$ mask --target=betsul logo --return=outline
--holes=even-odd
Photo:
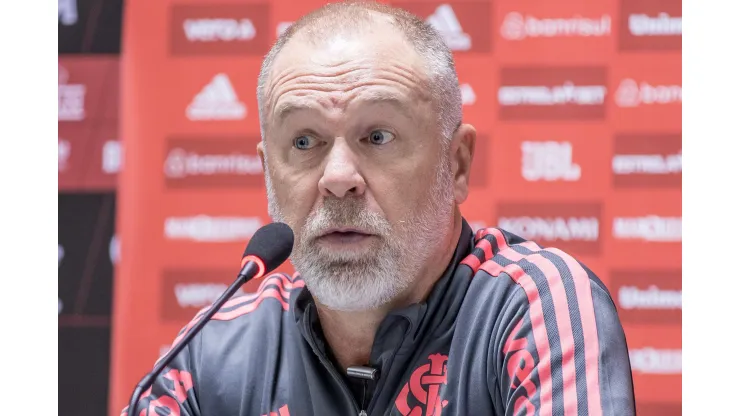
[[[428,23],[439,32],[453,53],[478,52],[491,52],[491,37],[490,28],[491,4],[486,1],[469,1],[462,3],[430,2],[392,2],[393,6],[399,7],[417,15]]]
[[[202,139],[180,138],[173,138],[168,140],[163,163],[163,170],[167,188],[240,187],[261,187],[264,183],[261,159],[257,156],[256,147],[260,139],[256,138],[208,138]]]
[[[175,55],[262,55],[269,50],[271,33],[269,31],[269,3],[254,3],[250,4],[177,4],[171,8],[170,47],[171,53]]]
[[[682,184],[682,135],[678,134],[654,134],[616,135],[614,142],[614,155],[612,159],[612,182],[615,188],[680,188]]]
[[[498,206],[496,226],[526,239],[533,241],[541,246],[555,246],[565,251],[580,255],[597,255],[601,253],[601,249],[603,234],[602,205],[598,203],[566,203],[542,201],[522,203],[514,202],[503,203]]]
[[[610,291],[614,295],[619,315],[623,322],[637,324],[681,324],[682,314],[682,274],[681,269],[675,270],[618,270],[611,272],[610,281]]]
[[[428,356],[429,362],[418,367],[411,375],[410,379],[402,388],[395,402],[397,410],[404,416],[419,416],[423,414],[430,416],[441,416],[443,408],[447,407],[448,401],[441,399],[441,387],[447,384],[447,356],[437,353]],[[415,399],[416,403],[412,403],[411,398]]]
[[[498,92],[499,114],[500,120],[600,120],[605,118],[607,89],[607,67],[506,67],[501,69],[501,82]]]
[[[682,47],[682,0],[622,0],[621,10],[619,20],[619,50],[624,51],[652,50],[659,51],[680,51]]]

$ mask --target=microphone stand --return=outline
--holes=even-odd
[[[255,261],[247,261],[234,282],[229,287],[200,318],[196,324],[187,332],[180,342],[173,346],[159,361],[151,372],[146,375],[137,385],[131,397],[127,413],[129,416],[133,416],[141,394],[147,389],[152,386],[157,377],[164,369],[201,330],[205,325],[236,292],[240,287],[253,278],[259,273],[264,274],[264,268]]]

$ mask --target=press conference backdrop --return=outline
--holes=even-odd
[[[268,220],[261,166],[254,147],[260,138],[255,87],[261,59],[282,29],[322,2],[221,0],[217,1],[128,0],[123,8],[120,1],[60,0],[59,109],[60,269],[60,361],[77,359],[95,369],[64,372],[70,396],[65,407],[60,393],[60,414],[98,414],[84,405],[107,406],[78,386],[109,390],[108,415],[119,415],[133,387],[198,310],[210,304],[232,280],[245,241]],[[544,2],[540,0],[414,1],[393,3],[421,16],[440,31],[455,54],[466,120],[479,130],[469,199],[461,209],[474,227],[499,226],[547,246],[556,246],[573,254],[594,270],[610,288],[627,334],[640,415],[672,415],[681,414],[681,2],[677,0],[621,0]],[[109,336],[111,263],[116,263],[113,295],[112,340]],[[71,249],[86,261],[64,263]],[[77,335],[85,330],[96,335],[87,342]],[[64,330],[74,342],[62,343]],[[293,272],[288,264],[279,270]],[[107,364],[110,344],[110,375]]]

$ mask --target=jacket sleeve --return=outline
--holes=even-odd
[[[194,345],[200,342],[200,334],[195,336],[156,378],[152,386],[142,394],[137,404],[136,412],[129,412],[128,405],[121,411],[121,416],[155,416],[167,414],[174,416],[200,416],[200,410],[197,402],[194,383],[196,374],[193,355]],[[181,330],[172,345],[175,345],[196,322],[197,317]]]
[[[603,284],[586,268],[571,257],[543,254],[525,258],[505,266],[499,278],[510,278],[519,288],[505,309],[501,323],[492,340],[490,362],[495,368],[488,382],[496,386],[498,398],[493,398],[505,410],[504,415],[579,415],[630,416],[635,414],[633,383],[626,340],[615,306]]]

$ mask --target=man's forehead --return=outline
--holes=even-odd
[[[372,102],[396,104],[407,100],[408,95],[394,90],[393,83],[387,83],[388,79],[393,79],[407,89],[417,89],[426,79],[422,61],[400,34],[379,39],[368,36],[334,36],[319,43],[308,42],[293,38],[273,63],[272,76],[268,79],[267,100],[275,116],[286,115],[296,109],[305,108],[318,104],[312,99],[317,94],[308,94],[300,89],[306,87],[305,82],[314,84],[309,87],[320,93],[324,105],[331,106],[346,104],[348,99],[358,99],[362,102]]]

